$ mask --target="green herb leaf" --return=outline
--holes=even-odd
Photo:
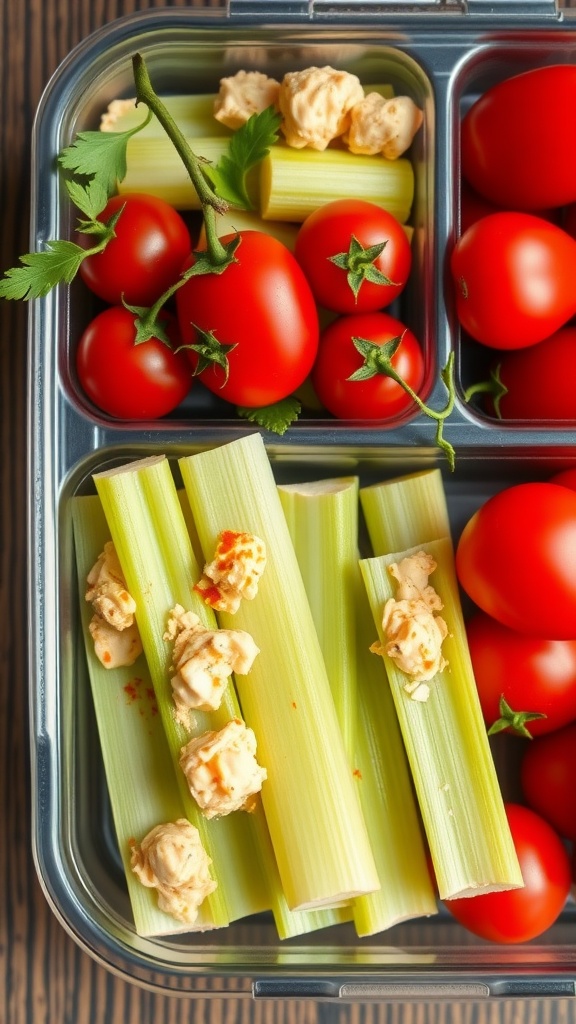
[[[58,162],[63,169],[70,171],[75,175],[86,176],[99,183],[109,197],[116,189],[118,181],[122,181],[126,174],[126,154],[128,142],[131,136],[142,129],[151,119],[152,114],[149,110],[146,117],[141,124],[132,129],[122,132],[107,132],[91,130],[79,132],[70,146],[63,149],[59,155]]]
[[[9,269],[0,281],[0,297],[8,299],[33,299],[46,295],[53,287],[62,282],[69,283],[74,278],[82,261],[86,255],[86,250],[72,242],[63,240],[61,241],[47,241],[45,250],[38,252],[25,254],[20,259],[21,266]]]
[[[222,156],[216,165],[206,164],[203,168],[205,174],[219,195],[232,205],[245,209],[253,208],[247,189],[246,180],[248,171],[259,163],[267,154],[271,146],[277,141],[281,118],[272,106],[260,113],[252,115],[232,136],[226,153]]]
[[[278,435],[283,435],[292,423],[297,420],[301,411],[301,404],[294,396],[288,397],[270,405],[256,408],[239,406],[237,410],[239,416]]]
[[[65,185],[70,198],[76,207],[85,215],[89,222],[94,221],[106,206],[109,196],[101,182],[97,180],[92,180],[86,185],[80,183],[74,180],[66,180]]]

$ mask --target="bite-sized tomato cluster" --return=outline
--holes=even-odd
[[[488,731],[499,736],[495,743],[514,743],[520,755],[517,788],[521,801],[506,806],[525,884],[523,889],[449,902],[448,907],[460,922],[481,937],[500,942],[524,942],[536,937],[556,922],[571,888],[576,838],[576,789],[573,776],[576,729],[576,470],[564,471],[547,480],[514,484],[490,496],[465,524],[456,545],[456,569],[459,582],[473,609],[467,616],[467,637],[480,703]]]
[[[310,378],[316,398],[326,412],[337,417],[388,420],[407,411],[414,399],[397,381],[398,376],[417,394],[424,379],[424,358],[419,342],[405,325],[385,311],[406,287],[412,264],[411,244],[405,228],[386,210],[365,200],[339,200],[327,203],[307,218],[298,231],[294,253],[264,230],[244,230],[220,239],[223,256],[229,258],[223,270],[207,271],[203,249],[195,250],[184,218],[166,203],[151,196],[129,194],[111,199],[99,219],[105,222],[114,217],[114,236],[103,251],[85,258],[80,268],[83,281],[107,306],[87,327],[78,344],[76,364],[80,385],[96,406],[110,415],[123,419],[157,418],[175,409],[184,400],[196,376],[216,396],[236,406],[255,408],[271,405],[294,393]],[[328,324],[320,332],[320,312]]]
[[[76,354],[76,367],[80,384],[87,397],[102,411],[113,417],[127,420],[160,418],[176,408],[186,397],[191,385],[190,367],[185,355],[178,351],[180,338],[176,319],[170,311],[163,310],[157,328],[154,324],[149,337],[140,336],[137,324],[137,308],[151,307],[178,276],[191,247],[190,233],[182,216],[164,201],[148,195],[113,196],[97,219],[105,223],[115,216],[114,236],[103,251],[86,257],[80,266],[80,275],[91,291],[108,305],[88,324],[79,341]],[[87,248],[90,236],[83,236],[79,241]]]
[[[551,114],[559,95],[566,106],[576,94],[576,67],[552,64],[514,75],[486,90],[465,113],[461,126],[461,233],[449,256],[456,312],[467,347],[493,351],[479,378],[466,381],[466,399],[480,402],[484,411],[503,420],[576,421],[576,403],[570,383],[576,366],[576,291],[573,284],[576,267],[576,182],[570,172],[576,152],[576,135]],[[474,361],[484,366],[485,358]]]

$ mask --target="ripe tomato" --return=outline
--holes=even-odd
[[[171,206],[161,199],[147,195],[135,193],[112,196],[98,219],[105,222],[120,209],[122,210],[115,227],[115,237],[110,240],[102,252],[86,257],[80,265],[80,275],[89,288],[98,296],[111,305],[120,305],[124,299],[129,305],[150,306],[178,279],[184,260],[191,251],[190,233],[182,216]],[[89,247],[93,236],[84,235],[81,239],[82,246]]]
[[[303,272],[291,252],[279,241],[263,232],[248,230],[239,232],[241,241],[235,252],[235,260],[223,272],[193,275],[176,293],[176,304],[183,345],[207,345],[208,359],[215,353],[227,360],[227,368],[216,361],[208,363],[198,374],[208,389],[230,402],[244,406],[259,407],[271,404],[291,394],[307,377],[313,365],[318,346],[319,330],[316,304]],[[200,354],[188,348],[188,355],[194,370],[198,369]],[[221,238],[223,244],[233,240],[234,234]],[[189,267],[194,259],[193,255],[184,266]]]
[[[525,347],[543,340],[565,324],[576,311],[576,291],[573,285],[576,268],[576,241],[558,226],[540,217],[527,213],[497,212],[476,221],[456,242],[451,256],[450,267],[455,289],[457,315],[461,325],[474,339],[489,347],[505,350]]]
[[[183,353],[177,353],[163,342],[155,338],[135,344],[135,315],[121,305],[106,309],[95,317],[82,334],[77,350],[76,363],[79,381],[88,398],[100,409],[111,416],[121,419],[153,419],[163,416],[174,409],[186,397],[191,385],[191,374],[188,360]],[[179,339],[176,319],[165,312],[162,316],[164,328],[175,346]]]
[[[576,493],[563,486],[548,482],[534,482],[513,485],[490,497],[472,516],[464,527],[456,548],[456,569],[462,587],[479,608],[510,628],[529,635],[551,639],[576,639]]]
[[[424,379],[424,361],[420,346],[414,335],[398,320],[383,312],[375,312],[338,317],[321,332],[319,351],[312,374],[312,384],[321,403],[330,413],[338,418],[368,420],[389,420],[414,407],[413,400],[396,381],[378,371],[366,379],[350,380],[351,376],[362,369],[366,360],[354,345],[354,337],[372,343],[374,351],[401,336],[401,341],[391,361],[396,372],[418,393]]]
[[[486,392],[486,407],[491,414],[496,413],[504,420],[525,419],[536,421],[576,420],[576,390],[573,383],[576,372],[576,326],[561,327],[552,335],[534,346],[504,353],[498,359],[498,379],[506,390],[497,397],[500,390],[495,383],[493,392]],[[496,404],[493,399],[493,393],[496,397]]]
[[[498,943],[519,943],[526,942],[540,935],[554,924],[563,909],[571,884],[569,857],[558,835],[544,819],[533,811],[518,804],[506,804],[506,812],[525,887],[446,901],[445,905],[462,925],[480,937]]]
[[[513,209],[536,210],[548,207],[559,207],[576,200],[576,181],[572,172],[576,159],[576,66],[565,64],[533,69],[496,84],[479,97],[464,116],[461,127],[461,157],[462,174],[479,193],[498,205]]]
[[[574,753],[576,746],[576,723],[572,723],[548,735],[540,737],[528,744],[521,763],[520,778],[523,795],[527,804],[544,818],[564,838],[576,841],[576,787],[574,783]]]
[[[308,216],[301,226],[296,239],[294,253],[310,284],[317,302],[327,309],[342,313],[369,312],[387,307],[403,291],[409,276],[412,260],[411,247],[404,229],[394,216],[374,203],[358,199],[341,199],[326,203]]]
[[[482,612],[478,612],[467,622],[467,638],[484,719],[488,727],[500,719],[500,697],[504,698],[514,713],[536,713],[547,716],[525,721],[524,727],[532,737],[548,733],[576,719],[576,640],[549,640],[522,634],[508,628]]]

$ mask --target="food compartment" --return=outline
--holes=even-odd
[[[407,225],[412,245],[412,268],[406,289],[388,310],[413,332],[423,351],[424,375],[420,393],[426,399],[437,378],[438,364],[434,326],[436,311],[434,260],[435,229],[434,206],[434,181],[437,150],[433,86],[406,37],[378,28],[348,30],[335,27],[313,33],[297,26],[278,26],[274,31],[251,24],[244,29],[225,23],[212,24],[208,17],[199,28],[176,17],[162,21],[162,32],[153,32],[154,18],[142,19],[122,33],[104,31],[69,64],[58,72],[47,90],[36,126],[37,201],[34,212],[34,232],[39,243],[47,237],[73,237],[78,217],[54,168],[55,154],[71,144],[77,132],[98,128],[102,116],[111,100],[135,95],[131,56],[138,50],[145,58],[153,87],[162,96],[216,94],[220,79],[242,70],[259,70],[280,80],[286,72],[327,65],[357,75],[366,91],[382,85],[398,95],[408,95],[423,112],[424,121],[405,157],[413,169],[413,199]],[[52,294],[45,299],[45,315],[59,324],[58,370],[62,399],[84,419],[116,429],[195,429],[224,424],[241,429],[246,425],[236,414],[236,405],[227,402],[195,380],[188,397],[172,412],[155,421],[116,420],[94,406],[84,393],[76,367],[76,350],[81,334],[94,315],[104,308],[77,276],[66,293]],[[393,430],[419,415],[416,405],[403,410],[388,421],[376,420],[359,423],[334,418],[321,409],[307,382],[296,391],[303,408],[292,429],[302,435],[312,428],[314,435],[354,428]],[[186,210],[184,214],[196,244],[201,223],[198,212]],[[348,175],[344,192],[357,188]],[[334,316],[320,310],[322,324]],[[296,163],[293,187],[299,186]],[[214,135],[223,130],[215,120]],[[286,224],[293,238],[295,225]]]
[[[574,36],[567,25],[567,33],[513,35],[480,44],[460,62],[453,77],[450,128],[454,188],[451,200],[452,227],[447,244],[445,289],[449,327],[456,356],[460,408],[466,420],[499,439],[504,444],[524,443],[537,436],[538,443],[555,444],[559,435],[573,442],[576,417],[567,394],[563,394],[559,381],[567,376],[572,344],[571,336],[562,346],[547,347],[547,336],[543,344],[506,348],[484,344],[472,337],[459,322],[456,307],[456,284],[450,271],[450,258],[454,245],[467,228],[481,217],[502,210],[514,210],[512,203],[499,204],[480,195],[461,175],[461,122],[474,103],[499,84],[533,70],[558,65],[573,66],[576,54]],[[570,206],[552,204],[545,209],[528,211],[573,235]],[[555,389],[557,397],[530,404],[529,393],[553,395]],[[505,386],[500,398],[492,377],[495,371]],[[561,329],[573,330],[574,316],[567,317]],[[484,150],[488,151],[491,141],[485,124]],[[491,383],[491,389],[477,386]]]
[[[437,915],[408,921],[360,940],[350,922],[280,941],[270,913],[257,914],[215,931],[145,938],[136,933],[107,790],[82,637],[70,504],[72,497],[94,493],[92,475],[162,451],[161,446],[115,444],[81,459],[67,480],[59,502],[56,564],[57,600],[42,609],[45,633],[57,638],[54,661],[46,670],[42,695],[35,694],[44,734],[36,740],[36,800],[40,802],[35,844],[40,877],[57,914],[78,942],[103,964],[137,982],[167,993],[222,992],[236,976],[240,994],[261,993],[293,995],[305,990],[313,997],[344,995],[348,984],[354,998],[418,997],[419,986],[433,982],[441,998],[444,984],[449,994],[467,996],[469,985],[481,986],[476,995],[514,993],[514,985],[523,984],[526,992],[543,976],[552,985],[573,985],[576,967],[573,943],[574,909],[571,897],[555,925],[531,943],[502,947],[478,939],[459,925],[441,904]],[[470,451],[461,452],[458,475],[442,470],[455,542],[470,516],[487,498],[513,483],[544,479],[574,463],[571,456],[561,450],[543,460],[538,454],[521,458],[486,454],[480,460]],[[436,467],[433,459],[399,451],[337,449],[330,453],[270,447],[268,451],[277,483],[286,484],[358,474],[361,486]],[[519,800],[519,768],[522,739],[493,736],[492,747],[505,800]],[[177,459],[204,449],[180,444],[167,451],[177,476]],[[464,596],[465,612],[471,611]]]

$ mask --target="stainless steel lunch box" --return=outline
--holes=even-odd
[[[532,944],[501,949],[476,940],[445,914],[401,925],[362,942],[348,925],[281,944],[267,916],[242,921],[221,932],[153,940],[136,936],[112,824],[86,670],[78,643],[78,610],[69,497],[92,490],[91,474],[105,466],[161,450],[172,458],[230,440],[255,428],[223,413],[221,404],[197,398],[162,421],[120,424],[87,405],[75,378],[73,348],[88,313],[86,294],[76,282],[32,303],[29,324],[29,502],[30,718],[34,853],[43,891],[66,929],[97,961],[127,979],[166,994],[358,1000],[482,999],[492,996],[570,996],[576,994],[576,920],[572,900],[553,929]],[[476,357],[461,342],[447,279],[446,251],[459,230],[459,123],[462,111],[487,85],[530,66],[576,60],[576,35],[569,14],[544,0],[529,2],[366,3],[230,0],[229,7],[152,10],[113,22],[84,41],[65,60],[47,86],[37,114],[33,143],[32,249],[72,231],[74,217],[55,168],[55,155],[81,129],[95,127],[110,98],[132,95],[131,54],[144,53],[157,91],[212,91],[222,75],[242,67],[281,71],[324,62],[356,72],[365,83],[388,81],[408,92],[425,111],[425,124],[413,147],[416,187],[413,219],[415,271],[399,310],[422,342],[426,360],[426,399],[439,408],[447,398],[438,374],[453,349],[456,357],[457,405],[444,430],[457,452],[454,474],[434,446],[434,425],[416,412],[388,426],[305,416],[283,436],[264,436],[279,481],[355,472],[363,482],[439,464],[444,471],[455,537],[468,517],[489,494],[515,480],[541,478],[576,461],[576,433],[571,425],[496,422],[469,408],[462,397]],[[504,766],[506,794],[515,795],[517,783],[514,763]]]

